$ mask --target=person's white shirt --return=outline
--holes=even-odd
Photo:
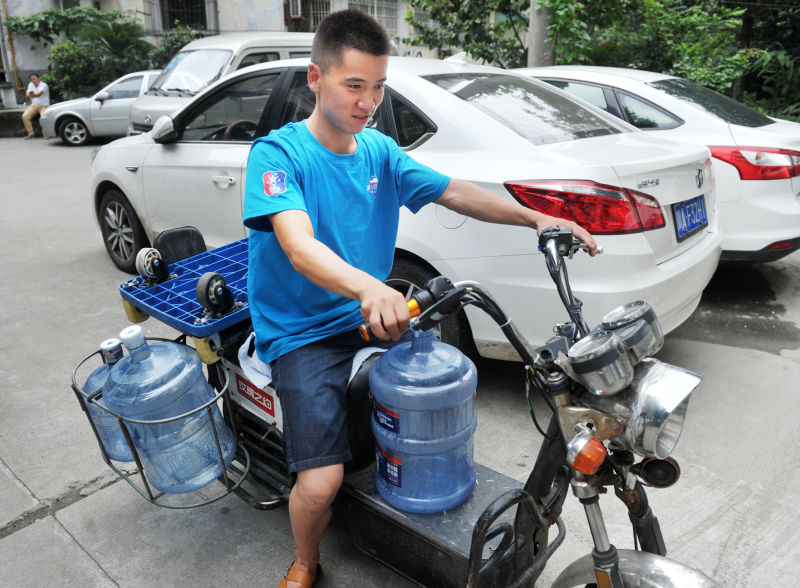
[[[35,86],[32,81],[28,83],[27,93],[37,93],[42,90],[42,95],[31,97],[31,105],[41,105],[48,106],[50,105],[49,86],[44,82],[40,80],[39,84]]]

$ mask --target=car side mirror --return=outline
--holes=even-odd
[[[154,141],[158,143],[167,143],[173,141],[177,138],[177,132],[174,127],[174,121],[169,115],[163,115],[156,120],[151,132],[151,136]]]
[[[111,96],[109,92],[105,91],[101,91],[94,95],[94,100],[102,102],[111,98]]]

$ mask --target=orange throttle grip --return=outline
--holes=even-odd
[[[368,323],[364,323],[359,326],[359,333],[362,339],[368,342],[373,340],[373,334],[370,326]],[[418,301],[412,298],[407,301],[409,313],[412,318],[418,316],[421,312]]]

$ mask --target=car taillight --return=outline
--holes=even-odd
[[[526,206],[549,215],[574,221],[593,234],[623,234],[655,229],[665,226],[664,216],[656,199],[644,193],[586,181],[547,181],[505,182],[505,187],[517,201]]]
[[[712,156],[736,167],[742,180],[754,180],[785,179],[800,176],[800,152],[786,149],[750,147],[709,146]]]

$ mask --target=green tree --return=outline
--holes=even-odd
[[[184,46],[196,38],[196,35],[192,29],[187,26],[180,25],[179,21],[175,21],[175,28],[160,37],[156,45],[150,52],[151,67],[160,69],[166,66],[169,62],[179,51]]]
[[[59,37],[74,38],[78,32],[85,28],[96,24],[115,21],[125,17],[120,11],[102,11],[93,7],[83,6],[76,6],[65,10],[49,9],[24,17],[10,17],[4,25],[15,35],[27,35],[36,43],[44,45],[53,44]]]
[[[452,0],[448,2],[433,0],[407,0],[411,7],[425,12],[430,18],[430,22],[424,22],[409,11],[405,20],[412,25],[415,35],[410,39],[401,39],[404,43],[415,45],[425,45],[440,51],[446,48],[461,48],[473,58],[506,67],[525,66],[527,51],[525,40],[528,23],[529,0]]]

